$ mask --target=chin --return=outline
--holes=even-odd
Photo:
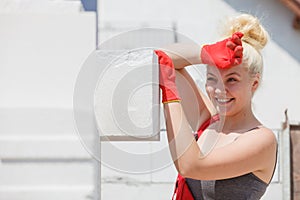
[[[220,116],[229,117],[234,115],[234,112],[233,112],[229,110],[224,110],[220,109],[219,111],[218,109],[218,113]]]

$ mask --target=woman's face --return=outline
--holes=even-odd
[[[259,76],[250,76],[247,66],[246,68],[243,64],[227,69],[219,69],[213,66],[207,66],[207,71],[206,90],[211,100],[221,115],[231,116],[241,112],[246,112],[251,109],[251,102],[252,96],[254,92],[258,86]]]

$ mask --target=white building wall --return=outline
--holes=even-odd
[[[96,168],[97,164],[83,146],[75,128],[73,113],[73,92],[77,76],[82,64],[90,53],[95,49],[96,42],[95,13],[80,13],[80,2],[37,1],[0,1],[0,41],[1,45],[0,50],[0,89],[1,93],[0,106],[0,199],[6,200],[61,199],[95,199],[97,195]]]
[[[26,13],[41,13],[39,14],[46,13],[78,13],[79,11],[83,10],[82,5],[80,0],[70,0],[72,1],[64,0],[54,0],[56,1],[50,0],[3,0],[1,1],[0,2],[0,12],[3,13],[21,13],[19,12]]]

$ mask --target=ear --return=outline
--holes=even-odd
[[[252,85],[252,92],[255,92],[257,89],[260,83],[260,74],[258,73],[257,72],[253,78]]]

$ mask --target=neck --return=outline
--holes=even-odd
[[[242,131],[240,132],[246,131],[256,126],[260,125],[260,122],[257,120],[252,111],[251,106],[233,115],[229,116],[220,116],[220,119],[223,125],[222,128],[222,132],[224,133],[228,133],[238,131],[236,132]]]

